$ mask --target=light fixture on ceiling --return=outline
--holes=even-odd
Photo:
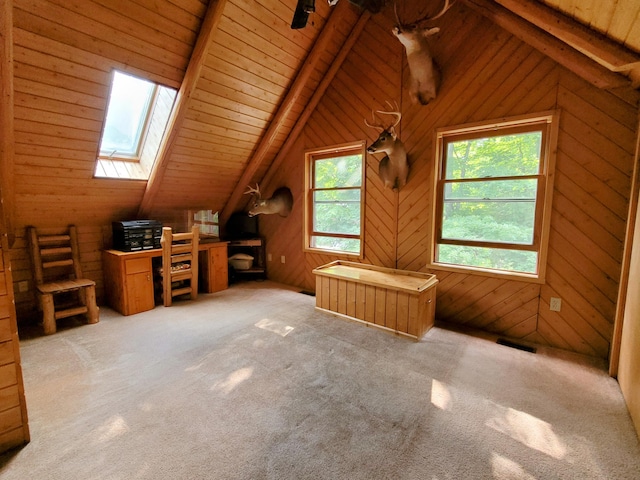
[[[300,29],[305,27],[310,13],[315,12],[315,0],[298,0],[292,21],[291,26],[292,29]],[[369,11],[373,14],[378,13],[385,4],[387,0],[349,0],[352,4]],[[339,0],[327,0],[330,6],[335,6]]]
[[[310,13],[315,12],[315,0],[298,0],[291,25],[291,29],[300,29],[305,27],[307,23],[308,19]]]

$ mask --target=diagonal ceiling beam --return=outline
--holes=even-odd
[[[323,54],[340,33],[339,28],[343,15],[343,11],[350,7],[349,2],[342,1],[336,5],[319,35],[287,94],[261,140],[226,204],[220,214],[220,224],[224,223],[236,209],[247,185],[252,179],[258,169],[264,161],[277,136],[286,125],[292,110],[302,94],[309,79],[320,62]]]
[[[304,128],[309,118],[322,98],[325,92],[342,65],[347,56],[358,39],[371,15],[369,12],[364,12],[352,30],[336,56],[329,69],[314,92],[310,100],[304,109],[280,150],[260,183],[267,189],[273,177],[291,148]]]
[[[494,0],[499,4],[579,51],[591,59],[613,72],[619,72],[636,79],[640,80],[640,55],[617,42],[587,27],[575,20],[545,5],[532,0]]]
[[[526,43],[530,45],[593,85],[602,89],[611,89],[630,86],[631,82],[623,75],[613,72],[589,58],[562,41],[492,0],[463,0],[464,3]],[[554,13],[558,18],[562,14]]]
[[[189,101],[195,90],[210,48],[227,0],[210,0],[191,58],[187,67],[183,81],[176,97],[175,104],[160,146],[158,157],[152,169],[138,213],[139,218],[147,216],[150,212],[160,187],[167,164],[171,156],[176,139],[188,110]]]

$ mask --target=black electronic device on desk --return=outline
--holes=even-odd
[[[151,220],[134,220],[132,221],[126,221],[112,222],[113,240],[113,248],[117,250],[129,252],[161,248],[162,222]]]

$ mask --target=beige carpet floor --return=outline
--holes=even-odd
[[[313,310],[316,299],[270,282],[248,282],[223,291],[125,318],[103,307],[99,324],[62,329],[56,335],[21,340],[21,353],[32,440],[26,447],[0,457],[0,479],[257,479],[640,479],[640,447],[617,383],[606,374],[603,362],[546,348],[534,354],[497,344],[488,337],[473,336],[438,326],[417,342]]]

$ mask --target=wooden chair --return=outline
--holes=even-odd
[[[96,303],[95,281],[83,277],[80,262],[76,226],[70,225],[66,233],[55,235],[39,235],[35,227],[27,227],[29,241],[39,306],[42,312],[43,318],[44,333],[48,335],[56,332],[57,327],[56,320],[76,315],[86,315],[88,323],[93,324],[99,322],[99,309]]]
[[[191,299],[196,299],[198,292],[198,257],[199,229],[195,224],[190,232],[182,233],[173,233],[171,227],[163,227],[161,242],[163,253],[162,260],[163,302],[165,307],[171,306],[173,297],[190,294]]]

